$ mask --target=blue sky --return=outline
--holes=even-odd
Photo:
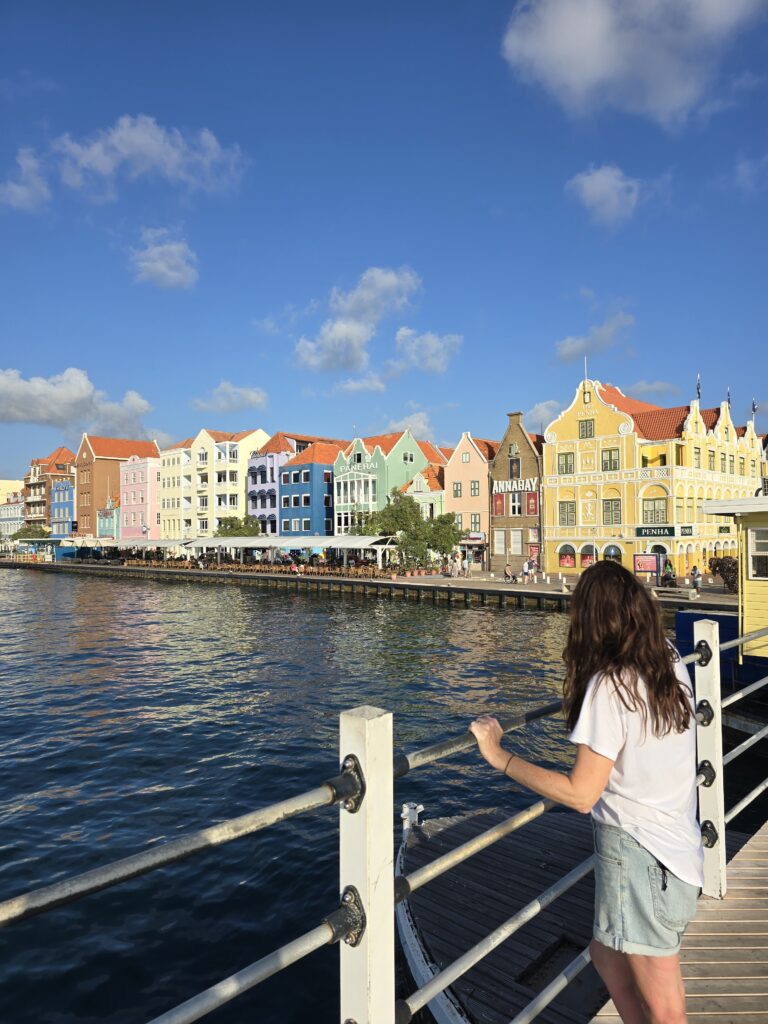
[[[344,437],[411,424],[419,435],[450,444],[467,428],[477,436],[501,437],[507,412],[520,408],[536,430],[570,401],[587,357],[590,375],[658,404],[684,404],[694,397],[697,372],[705,405],[720,403],[730,386],[734,415],[743,422],[756,398],[758,429],[768,430],[766,209],[768,196],[767,0],[651,0],[640,9],[621,0],[553,0],[403,3],[133,3],[4,5],[0,37],[0,246],[3,293],[0,317],[0,477],[21,477],[30,460],[89,431],[174,441],[206,427],[232,431],[260,427]]]

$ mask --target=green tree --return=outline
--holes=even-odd
[[[42,525],[29,524],[22,527],[15,533],[11,537],[12,540],[43,540],[47,539],[49,534]]]
[[[427,540],[429,549],[438,553],[445,557],[457,546],[464,535],[464,531],[456,525],[455,516],[449,512],[427,521]]]
[[[242,519],[235,517],[223,517],[220,521],[219,526],[214,535],[217,537],[236,537],[257,536],[261,534],[261,529],[257,517],[247,516]]]
[[[389,504],[372,516],[369,524],[373,532],[383,535],[392,535],[396,537],[400,561],[407,566],[417,563],[426,564],[429,544],[428,539],[429,528],[421,513],[421,507],[414,499],[395,488],[391,494]]]
[[[714,575],[718,575],[722,578],[725,591],[732,593],[738,593],[739,586],[738,567],[738,561],[730,556],[716,557],[709,560],[709,570]]]

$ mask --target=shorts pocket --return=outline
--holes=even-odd
[[[620,950],[623,931],[623,862],[596,853],[594,864],[595,884],[594,928],[601,933],[601,941],[606,942],[606,937],[610,936],[612,947]]]
[[[694,886],[678,878],[667,870],[666,875],[666,886],[664,886],[664,873],[658,865],[649,865],[649,879],[655,918],[663,925],[673,931],[682,933],[695,914],[698,891]]]

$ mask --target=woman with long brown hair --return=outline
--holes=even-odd
[[[483,757],[493,767],[534,792],[593,817],[595,849],[595,911],[591,956],[625,1024],[680,1024],[687,1020],[679,954],[682,935],[693,914],[703,877],[703,854],[696,814],[695,722],[690,678],[677,653],[666,638],[658,609],[645,587],[616,562],[603,561],[584,571],[572,595],[568,640],[565,649],[564,713],[577,756],[569,775],[532,764],[501,746],[502,730],[495,718],[481,717],[469,725]]]

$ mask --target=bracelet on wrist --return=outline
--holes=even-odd
[[[516,754],[512,753],[509,757],[508,761],[506,763],[503,773],[506,777],[509,765],[513,759],[517,756]]]

